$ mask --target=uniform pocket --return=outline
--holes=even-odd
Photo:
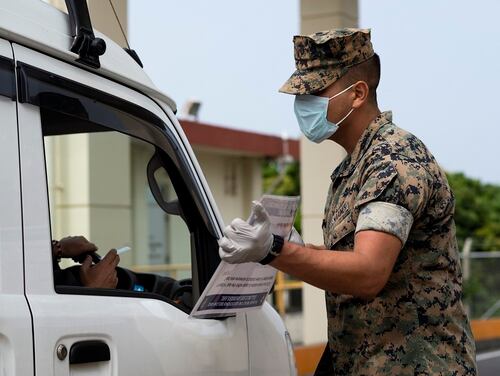
[[[339,222],[335,223],[331,230],[328,234],[328,243],[331,248],[341,240],[347,236],[355,231],[356,224],[354,223],[351,212],[347,212]]]
[[[379,171],[368,179],[363,185],[358,193],[354,207],[358,209],[362,207],[365,204],[372,201],[376,201],[381,195],[391,184],[395,180],[397,176],[397,172],[392,165],[380,171]]]

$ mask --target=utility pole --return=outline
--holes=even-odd
[[[473,240],[471,237],[467,237],[465,240],[462,252],[462,264],[463,280],[463,284],[464,284],[469,280],[470,276],[470,264],[471,260],[470,256],[472,248]],[[469,304],[465,303],[465,309],[468,316],[470,317],[470,308]]]

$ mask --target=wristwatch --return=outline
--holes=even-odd
[[[278,256],[279,256],[283,247],[284,243],[284,238],[278,235],[273,234],[273,242],[268,254],[261,260],[259,262],[260,264],[265,265],[269,264],[272,261]]]

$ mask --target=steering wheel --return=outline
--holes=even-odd
[[[169,279],[166,284],[163,284],[160,288],[158,279],[161,277],[155,275],[155,281],[151,287],[141,278],[141,274],[138,275],[126,268],[116,267],[117,272],[118,282],[117,289],[130,290],[134,290],[135,284],[140,284],[148,288],[152,288],[151,292],[160,294],[174,301],[178,301],[182,304],[189,306],[192,301],[192,281],[190,278],[178,280]]]
[[[155,281],[151,287],[141,279],[141,275],[138,275],[130,270],[122,267],[116,267],[118,282],[117,289],[128,290],[134,290],[134,285],[139,284],[147,288],[153,288],[149,292],[157,293],[166,297],[171,300],[176,301],[180,299],[181,303],[187,305],[192,299],[192,280],[188,279],[176,280],[170,279],[169,283],[157,289],[157,287],[159,276],[155,275]]]
[[[183,280],[174,281],[171,287],[169,297],[172,300],[190,310],[193,308],[192,285],[192,279],[181,279]]]
[[[134,287],[137,281],[136,275],[131,271],[127,269],[120,267],[116,267],[117,276],[118,280],[118,283],[116,287],[117,289],[128,290],[134,290]]]
[[[189,292],[187,293],[192,293],[192,283],[191,279],[183,279],[174,282],[171,287],[170,293],[170,297],[169,297],[171,300],[175,300],[183,295],[184,293]]]

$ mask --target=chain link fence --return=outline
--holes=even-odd
[[[486,252],[476,252],[472,251],[472,241],[465,241],[463,251],[461,255],[464,280],[463,284],[464,290],[464,301],[471,319],[486,319],[495,317],[500,318],[500,251]]]

